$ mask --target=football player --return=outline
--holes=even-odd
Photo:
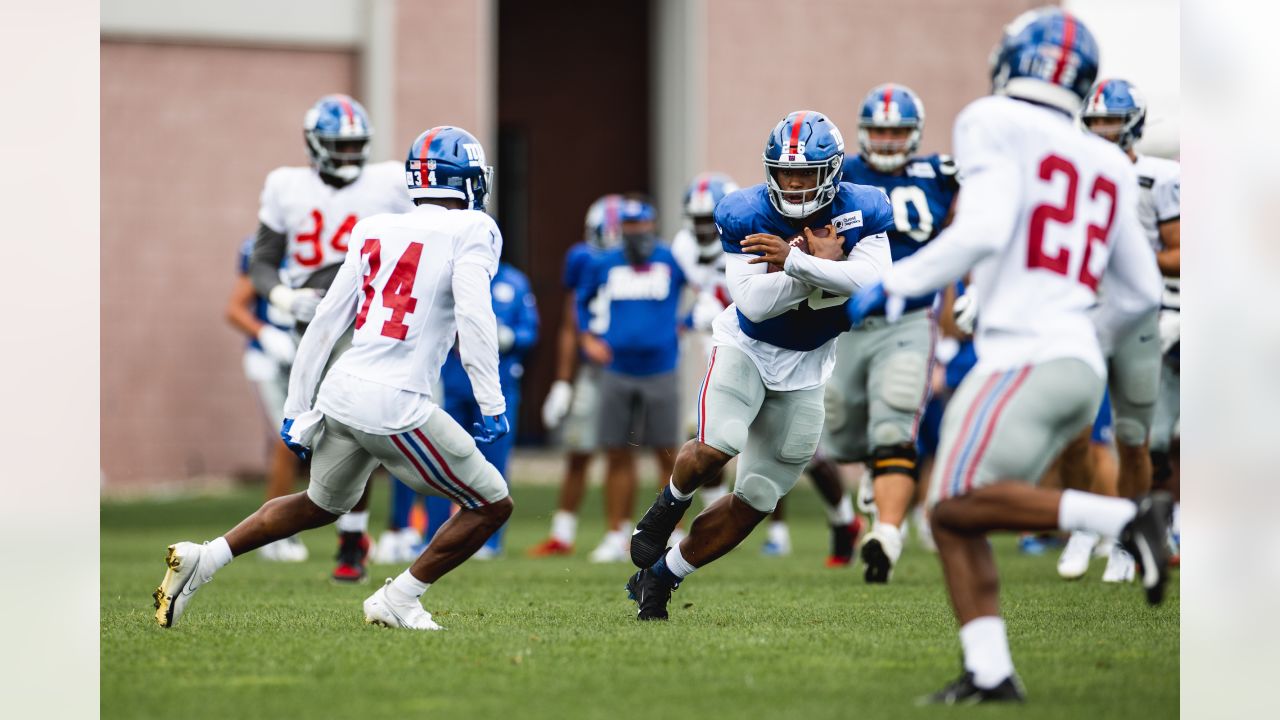
[[[908,299],[901,318],[891,324],[880,311],[837,340],[837,364],[826,398],[827,416],[823,447],[840,463],[865,462],[870,468],[876,517],[860,548],[866,583],[887,583],[903,549],[902,527],[915,494],[919,459],[917,444],[921,421],[930,397],[936,329],[932,315],[935,293],[930,292]],[[894,82],[875,86],[863,100],[859,120],[859,154],[844,161],[845,181],[881,188],[891,203],[894,225],[888,233],[894,263],[925,247],[947,223],[959,189],[954,161],[943,155],[916,156],[925,123],[924,103],[912,89]]]
[[[840,182],[845,145],[837,127],[822,113],[804,110],[787,114],[768,135],[763,156],[765,183],[731,193],[714,210],[725,258],[731,304],[713,323],[714,346],[698,401],[698,436],[682,446],[670,481],[638,524],[631,543],[631,559],[640,570],[626,583],[641,620],[665,619],[672,592],[688,574],[730,551],[776,508],[777,500],[792,489],[817,449],[823,422],[823,387],[833,371],[835,337],[849,327],[842,306],[857,289],[876,283],[891,261],[886,232],[893,227],[889,200],[877,189]],[[733,492],[697,515],[686,538],[668,550],[666,541],[690,505],[694,491],[740,453]]]
[[[553,515],[550,537],[527,551],[533,557],[571,555],[576,537],[577,513],[586,489],[586,476],[591,458],[598,448],[597,432],[599,403],[598,388],[600,367],[583,356],[579,344],[576,294],[595,256],[616,246],[620,241],[619,209],[623,200],[622,195],[610,194],[597,199],[588,209],[584,227],[584,240],[573,245],[566,254],[563,281],[565,293],[561,325],[557,335],[557,378],[546,397],[542,410],[543,423],[550,430],[561,429],[560,437],[567,450],[565,475],[562,481],[557,510]],[[599,301],[592,310],[591,322],[601,331],[608,326]]]
[[[344,94],[322,96],[304,116],[303,138],[310,160],[310,167],[280,167],[268,174],[261,196],[258,231],[248,271],[255,290],[275,307],[292,315],[302,328],[311,321],[321,297],[331,283],[345,257],[352,228],[361,219],[378,213],[410,211],[414,208],[404,188],[402,170],[396,161],[366,165],[373,130],[363,106]],[[369,548],[367,498],[363,498],[355,510],[337,522],[339,537],[338,564],[331,577],[338,582],[356,582],[366,578],[365,564]],[[344,338],[335,348],[335,357],[349,344]]]
[[[349,251],[299,346],[292,372],[281,436],[303,458],[314,453],[310,485],[305,492],[272,500],[224,535],[202,545],[183,541],[168,547],[166,576],[155,593],[156,618],[161,627],[172,627],[180,618],[194,593],[234,557],[300,531],[334,522],[359,500],[372,470],[382,464],[420,492],[447,496],[462,507],[412,566],[364,600],[365,622],[419,630],[440,629],[419,601],[427,587],[471,556],[510,515],[513,505],[500,472],[479,453],[476,443],[493,443],[510,431],[498,378],[497,328],[490,296],[491,281],[498,268],[502,239],[496,224],[483,210],[492,177],[481,144],[467,131],[446,125],[425,131],[411,145],[405,165],[405,181],[417,207],[407,214],[380,214],[361,220],[352,230]],[[455,336],[483,416],[471,435],[439,408],[430,392]],[[333,347],[352,326],[351,347],[324,372]]]
[[[952,146],[965,183],[952,221],[935,242],[893,266],[880,284],[859,292],[847,305],[855,325],[879,306],[896,315],[908,299],[936,290],[971,272],[983,304],[975,338],[978,363],[962,382],[944,413],[939,451],[929,494],[932,528],[963,649],[963,675],[924,701],[945,704],[1024,700],[1025,695],[1013,667],[1003,620],[998,613],[999,581],[988,533],[996,531],[1086,530],[1117,537],[1141,559],[1143,586],[1150,604],[1162,601],[1167,574],[1166,532],[1172,503],[1167,495],[1150,496],[1137,503],[1127,499],[1034,486],[1066,443],[1095,419],[1106,375],[1105,349],[1135,330],[1159,302],[1160,276],[1138,222],[1138,182],[1131,163],[1115,146],[1080,131],[1074,118],[1097,73],[1099,51],[1091,33],[1076,17],[1054,6],[1026,12],[1009,24],[991,57],[992,94],[968,105],[957,118]]]
[[[271,428],[277,428],[283,420],[283,405],[287,395],[289,370],[296,352],[292,318],[267,302],[264,297],[258,295],[248,277],[249,261],[255,238],[250,235],[241,245],[239,256],[239,275],[226,309],[228,323],[249,337],[242,361],[246,378],[254,385]],[[292,488],[297,469],[297,458],[281,443],[276,443],[273,436],[271,461],[268,473],[266,500],[289,494]],[[309,554],[306,547],[297,537],[289,537],[263,547],[260,554],[268,561],[297,562],[306,560]]]
[[[602,368],[599,381],[599,442],[606,452],[606,536],[589,557],[592,562],[626,562],[636,480],[633,446],[653,449],[662,479],[670,477],[681,438],[679,388],[676,372],[679,352],[679,303],[687,279],[669,248],[660,242],[656,234],[656,211],[648,201],[628,196],[619,207],[621,246],[599,254],[588,269],[578,293],[577,318],[583,356]],[[604,331],[591,327],[592,304],[600,297],[605,298],[600,310],[610,318]]]

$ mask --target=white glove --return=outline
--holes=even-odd
[[[264,324],[257,334],[257,340],[266,354],[283,366],[291,365],[297,350],[296,345],[290,333],[268,324]]]
[[[271,304],[290,313],[298,322],[309,323],[314,317],[316,308],[320,302],[322,294],[319,290],[307,288],[291,289],[283,285],[278,285],[270,291],[268,299]]]
[[[499,323],[497,327],[498,348],[500,353],[504,353],[508,352],[515,342],[515,335],[513,330],[509,327],[503,324]]]
[[[1158,330],[1162,349],[1162,353],[1168,353],[1180,339],[1180,312],[1175,310],[1161,310],[1158,319]]]
[[[971,335],[974,333],[978,311],[977,295],[970,287],[965,294],[956,298],[953,305],[953,317],[958,329],[967,335]]]
[[[704,331],[710,329],[715,318],[724,310],[724,306],[714,294],[708,292],[704,292],[699,294],[692,312],[692,323],[695,330]]]
[[[572,398],[572,386],[568,381],[558,380],[553,383],[542,408],[542,417],[545,427],[552,429],[557,427],[569,411]]]

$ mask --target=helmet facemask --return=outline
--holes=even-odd
[[[313,166],[319,172],[334,178],[344,183],[350,183],[358,178],[370,154],[370,135],[322,135],[314,131],[305,131],[304,135]]]
[[[808,217],[832,202],[836,194],[844,156],[842,151],[825,160],[805,162],[787,162],[765,158],[766,182],[770,201],[777,210],[786,217],[797,219]]]
[[[859,125],[859,138],[860,154],[870,167],[881,173],[892,173],[902,168],[919,147],[921,136],[921,128],[918,122],[888,125],[871,122],[865,122]],[[899,138],[871,138],[874,130],[897,130],[908,130]]]

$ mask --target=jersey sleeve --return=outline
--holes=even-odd
[[[587,332],[590,328],[592,317],[590,306],[591,301],[596,297],[600,287],[605,281],[604,256],[591,258],[590,256],[579,277],[579,282],[573,289],[575,294],[577,330],[581,332]]]
[[[260,223],[276,233],[284,234],[286,230],[286,222],[282,199],[286,178],[283,167],[268,173],[260,198],[260,206],[258,218]]]
[[[1158,179],[1152,190],[1155,204],[1157,223],[1169,222],[1180,218],[1180,166],[1176,164],[1171,164],[1171,168],[1167,175]]]
[[[747,230],[748,223],[744,221],[744,215],[750,210],[743,201],[742,191],[735,191],[723,199],[716,206],[713,217],[720,236],[723,250],[727,253],[742,254],[741,241],[749,234]]]
[[[284,417],[293,418],[312,409],[325,366],[338,339],[354,321],[358,310],[363,261],[359,249],[363,243],[363,223],[358,223],[351,234],[352,242],[335,278],[317,308],[316,313],[300,341],[290,374],[288,394],[284,407]]]
[[[563,287],[570,292],[574,291],[580,286],[584,279],[584,274],[589,267],[591,260],[591,253],[584,244],[580,243],[571,247],[565,256],[565,265],[562,280]]]
[[[938,185],[943,192],[951,194],[958,192],[960,188],[958,167],[955,160],[951,155],[943,154],[936,154],[931,157],[931,162],[934,166]]]
[[[502,235],[495,222],[485,213],[478,211],[452,211],[472,213],[472,221],[464,225],[456,241],[455,268],[465,264],[475,264],[481,267],[491,279],[496,275],[502,250]]]

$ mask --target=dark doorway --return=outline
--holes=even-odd
[[[650,9],[648,2],[599,2],[566,4],[500,0],[498,4],[498,156],[497,160],[498,218],[506,243],[505,258],[530,276],[542,318],[542,337],[527,362],[519,424],[521,438],[533,440],[544,436],[539,409],[555,374],[556,332],[562,320],[565,290],[560,286],[565,250],[582,239],[584,217],[589,204],[604,193],[633,191],[650,192],[650,107],[649,103]]]

